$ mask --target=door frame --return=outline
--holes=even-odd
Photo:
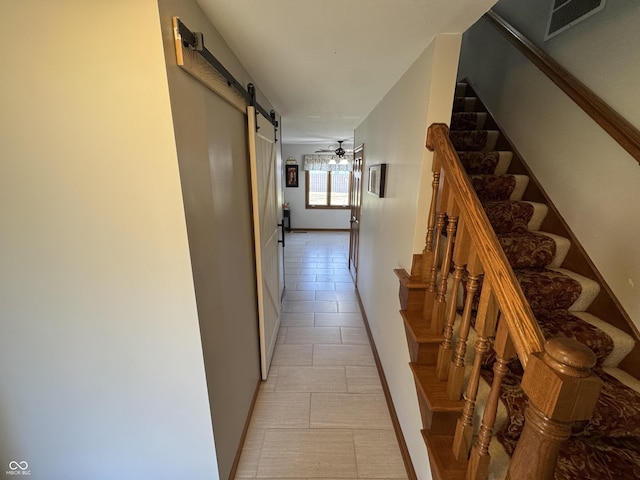
[[[350,205],[351,209],[350,224],[349,252],[348,259],[348,268],[355,284],[357,287],[358,258],[359,252],[359,235],[362,200],[362,175],[364,163],[364,144],[361,144],[354,149],[353,157],[352,186],[350,198]]]

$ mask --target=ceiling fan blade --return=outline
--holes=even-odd
[[[352,154],[354,150],[352,149],[345,149],[341,146],[344,141],[338,141],[339,146],[337,148],[333,148],[333,145],[329,145],[329,148],[316,150],[314,153],[327,153],[338,154],[338,150],[340,149],[344,150],[342,154]]]

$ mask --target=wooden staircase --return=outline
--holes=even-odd
[[[547,339],[536,316],[542,317],[543,310],[533,311],[529,299],[520,286],[521,273],[516,273],[503,249],[504,237],[496,234],[473,184],[453,146],[447,125],[433,124],[428,131],[427,147],[434,152],[431,206],[424,251],[414,257],[411,272],[396,270],[400,284],[399,297],[422,419],[422,431],[429,454],[433,478],[442,480],[465,479],[508,478],[515,480],[553,478],[560,449],[571,434],[572,423],[590,418],[597,405],[602,379],[591,370],[602,361],[593,351],[564,331],[560,337]],[[529,177],[524,199],[532,203],[547,205],[541,226],[558,245],[562,253],[557,265],[578,273],[588,285],[595,284],[597,288],[583,304],[590,302],[588,315],[602,318],[624,338],[629,337],[622,361],[616,366],[638,378],[638,335],[632,324],[560,216],[515,150],[469,86],[459,85],[457,109],[478,112],[482,128],[497,132],[490,135],[491,149],[514,152],[507,164],[510,173]],[[507,455],[496,439],[497,421],[503,417],[500,400],[503,378],[511,381],[514,359],[524,371],[519,387],[529,397],[524,424],[513,455]]]

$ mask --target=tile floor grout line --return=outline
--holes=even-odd
[[[335,305],[335,309],[330,312],[321,312],[313,311],[313,320],[312,327],[308,327],[311,336],[309,338],[311,348],[306,351],[311,353],[310,364],[311,367],[332,368],[338,367],[342,373],[340,382],[344,382],[347,391],[341,393],[332,391],[331,383],[321,384],[322,390],[327,386],[329,391],[309,392],[308,403],[308,415],[305,422],[292,430],[300,432],[306,431],[308,432],[315,431],[316,433],[311,436],[305,438],[315,438],[319,431],[325,433],[330,430],[337,430],[345,433],[342,435],[351,434],[342,440],[347,440],[347,444],[351,444],[351,454],[344,449],[339,451],[342,455],[347,454],[348,462],[342,465],[349,465],[352,470],[348,473],[343,471],[346,475],[337,475],[335,461],[335,457],[327,457],[332,459],[319,460],[320,470],[309,470],[308,467],[304,467],[304,461],[295,465],[298,460],[297,456],[291,457],[291,452],[285,452],[281,455],[278,449],[278,442],[276,438],[270,438],[267,454],[272,455],[266,461],[262,473],[270,478],[282,478],[286,477],[305,478],[308,480],[315,480],[321,477],[344,478],[360,478],[361,474],[368,478],[366,474],[360,471],[358,467],[358,460],[359,456],[356,452],[356,430],[369,431],[385,431],[379,429],[380,427],[372,429],[366,428],[374,424],[368,421],[364,422],[359,429],[347,426],[348,422],[339,427],[340,421],[329,427],[318,427],[312,428],[311,417],[313,402],[313,398],[327,398],[332,395],[343,395],[343,398],[362,398],[368,396],[379,395],[379,392],[363,391],[357,391],[359,390],[371,388],[366,379],[369,374],[364,374],[364,384],[362,375],[358,374],[357,370],[353,371],[354,392],[349,392],[349,378],[347,374],[349,367],[348,363],[353,363],[352,367],[361,368],[370,368],[369,361],[363,361],[364,352],[361,349],[367,345],[359,343],[358,336],[359,328],[364,326],[362,318],[360,315],[360,322],[355,322],[355,315],[359,312],[352,312],[352,306],[344,306],[341,310],[340,302],[353,302],[358,300],[353,298],[354,287],[351,282],[347,283],[346,281],[340,282],[317,282],[318,278],[329,280],[334,280],[331,275],[337,275],[346,274],[343,266],[335,267],[340,264],[337,260],[344,262],[346,255],[345,241],[349,236],[342,236],[332,235],[328,237],[322,234],[314,234],[314,236],[298,237],[298,240],[305,242],[301,243],[295,242],[296,252],[301,251],[295,255],[300,256],[302,261],[305,255],[305,249],[313,250],[308,257],[314,256],[318,259],[315,263],[326,265],[333,262],[332,268],[322,268],[331,271],[330,273],[316,273],[315,282],[304,285],[298,285],[299,282],[295,282],[294,288],[286,288],[295,291],[304,291],[313,290],[313,301],[319,301],[318,298],[330,299]],[[339,343],[326,343],[327,337],[320,334],[315,335],[311,333],[314,329],[328,328],[317,325],[323,321],[330,327],[337,327],[339,333],[340,331]],[[370,469],[370,460],[364,460],[372,457],[374,462],[380,461],[381,452],[377,451],[375,446],[367,445],[365,440],[365,444],[360,445],[361,450],[364,448],[362,456],[363,465]],[[302,340],[302,330],[288,330],[293,323],[295,329],[295,323],[299,319],[293,320],[290,319],[286,327],[282,325],[284,336],[283,341],[275,347],[278,348],[284,348],[279,346],[285,344],[296,346],[301,346],[304,344],[288,344],[286,340],[292,340],[289,334],[295,332],[298,340]],[[296,357],[283,358],[278,366],[288,366],[291,370],[309,365],[301,356]],[[260,446],[259,456],[255,465],[255,478],[268,478],[266,477],[258,477],[258,471],[262,463],[267,430],[273,431],[277,424],[273,424],[274,419],[271,419],[272,425],[265,429],[265,433]],[[326,347],[339,347],[345,349],[336,357],[337,352],[329,353]],[[317,287],[326,286],[328,292],[333,292],[333,294],[326,293],[319,295]],[[316,345],[325,347],[320,357],[317,354]],[[305,294],[292,294],[290,298],[300,298],[305,297]],[[275,378],[274,391],[278,388],[280,378]],[[383,451],[382,455],[386,464],[387,453]],[[305,263],[300,261],[297,268],[301,269]],[[282,392],[286,403],[286,394],[295,392]],[[293,310],[294,300],[290,300],[291,310]],[[316,455],[315,448],[311,447],[312,455]],[[323,250],[330,252],[321,257]],[[320,418],[321,423],[326,423],[321,415]],[[305,287],[305,290],[297,290],[298,287]],[[369,344],[368,353],[371,354],[371,346]],[[273,458],[280,459],[281,464]],[[316,364],[316,360],[320,360],[320,364]],[[280,437],[280,441],[284,441],[284,437]],[[328,289],[330,283],[333,289]],[[328,330],[318,330],[325,333]],[[292,361],[296,364],[286,364]],[[301,383],[301,388],[304,388],[304,383]],[[324,308],[317,304],[317,308]],[[347,309],[347,311],[343,313],[342,309]],[[288,410],[289,406],[285,406],[285,410]],[[315,268],[319,269],[319,267],[315,264]],[[337,316],[331,319],[331,315]],[[351,343],[344,343],[349,341],[351,338]],[[349,353],[355,350],[357,353]],[[304,373],[302,382],[306,376]],[[289,438],[286,442],[292,442]],[[328,425],[332,424],[330,419]],[[352,425],[359,425],[358,422]],[[339,238],[339,243],[335,240]],[[292,316],[297,314],[292,312]],[[346,315],[346,318],[342,317],[342,315]],[[319,341],[325,343],[315,343]],[[336,472],[332,473],[327,474],[327,472]],[[304,312],[296,312],[299,314]],[[306,423],[307,427],[303,427]]]
[[[360,478],[358,467],[357,454],[357,452],[354,429],[351,430],[353,445],[355,461],[356,479]]]

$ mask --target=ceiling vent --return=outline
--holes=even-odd
[[[606,0],[553,0],[545,37],[545,41],[573,26],[581,21],[598,12],[604,8]]]

